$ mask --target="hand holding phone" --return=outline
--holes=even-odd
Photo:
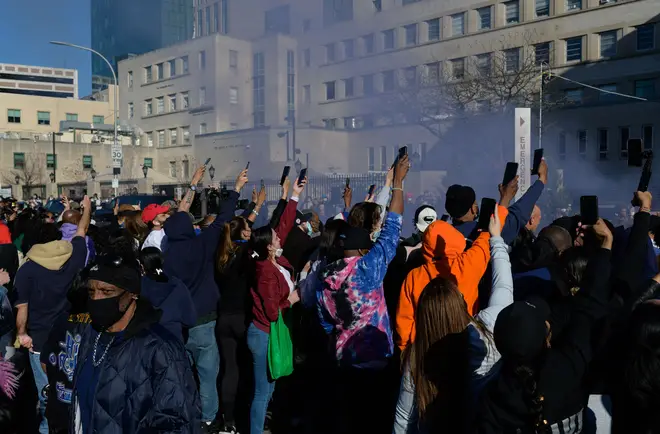
[[[248,170],[250,165],[250,161],[248,161],[246,166],[245,169],[246,170]]]
[[[210,156],[209,159],[208,157],[204,164],[204,166],[207,166],[211,160]]]
[[[345,185],[347,188],[350,187],[350,178],[347,177],[346,179],[346,183]]]
[[[376,185],[375,184],[371,184],[368,191],[368,196],[370,199],[373,195],[375,190]]]
[[[503,187],[506,187],[516,176],[518,171],[519,165],[517,162],[507,162],[503,179],[502,184]]]
[[[283,186],[286,179],[289,175],[291,166],[285,166],[282,173],[280,184],[280,186]]]
[[[302,181],[307,177],[307,168],[303,168],[300,172],[298,178],[299,182],[299,186],[302,185]]]
[[[544,152],[543,148],[539,148],[541,149],[536,149],[534,152],[533,164],[531,174],[534,175],[538,175],[539,173],[539,168],[543,159]]]
[[[581,223],[585,225],[593,225],[597,223],[599,217],[598,206],[598,196],[582,196],[580,199],[580,209]]]

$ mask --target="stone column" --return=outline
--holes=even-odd
[[[150,195],[153,194],[153,180],[147,177],[148,178],[144,178],[138,179],[138,193],[141,194],[146,194]]]
[[[87,195],[91,198],[95,194],[97,194],[100,198],[101,196],[101,190],[100,181],[90,179],[88,180],[87,181]]]
[[[59,196],[58,191],[57,183],[48,182],[46,186],[46,196],[53,196],[51,197],[56,198]]]

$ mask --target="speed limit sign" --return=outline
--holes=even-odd
[[[113,168],[120,168],[123,157],[123,153],[122,146],[120,143],[114,143],[111,148],[111,156],[113,163]]]

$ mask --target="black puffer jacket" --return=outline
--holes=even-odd
[[[91,412],[91,422],[86,432],[98,434],[181,433],[198,433],[201,422],[201,413],[199,397],[190,365],[183,346],[173,335],[158,323],[161,312],[155,309],[145,300],[138,300],[135,314],[120,342],[112,346],[103,361]],[[76,433],[76,409],[79,405],[76,381],[87,359],[92,356],[94,343],[97,333],[89,326],[83,334],[74,379],[70,433]]]

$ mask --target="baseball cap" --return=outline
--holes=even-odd
[[[428,205],[423,205],[418,208],[415,213],[414,223],[419,232],[422,233],[425,231],[430,224],[437,220],[437,212],[432,206]]]
[[[550,318],[551,310],[546,301],[539,297],[531,297],[525,301],[517,301],[503,309],[498,316],[494,329],[494,340],[497,348],[501,355],[510,360],[523,363],[532,361],[541,353],[546,343],[547,330],[545,322]]]
[[[305,210],[301,211],[297,210],[296,213],[296,219],[295,224],[298,225],[307,222],[311,220],[313,216],[313,212],[310,210]]]
[[[164,214],[169,211],[169,207],[156,204],[149,204],[142,212],[142,222],[147,223],[151,222],[160,214]]]

